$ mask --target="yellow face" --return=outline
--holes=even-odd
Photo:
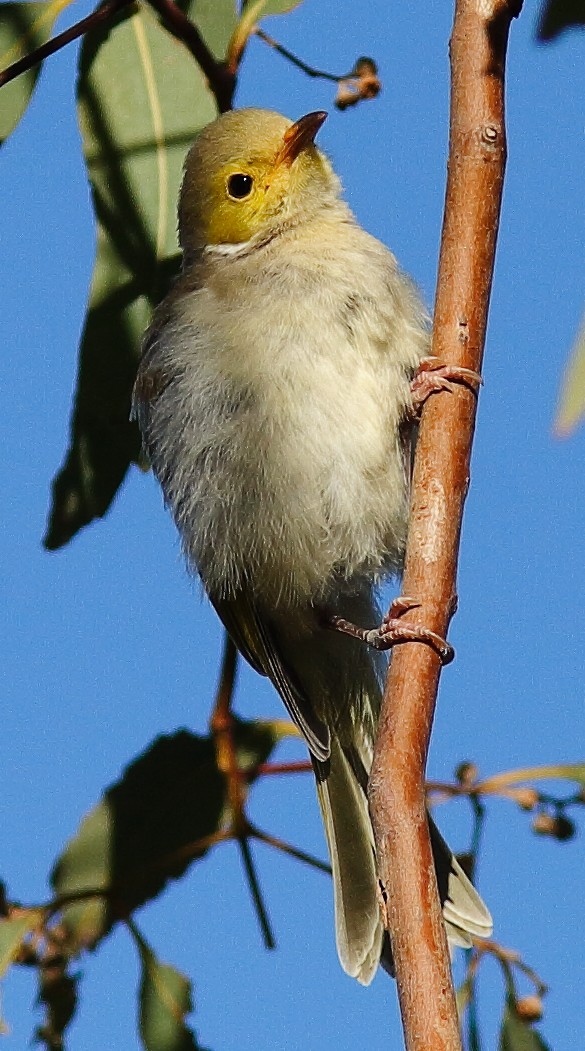
[[[188,157],[179,210],[179,225],[182,246],[187,250],[198,250],[205,246],[241,244],[314,207],[326,192],[331,194],[335,180],[328,162],[313,144],[314,136],[325,118],[323,113],[309,114],[293,124],[276,114],[257,110],[243,110],[225,114],[203,131]]]
[[[209,210],[206,237],[207,244],[238,244],[248,240],[276,219],[293,208],[298,195],[303,193],[303,188],[317,176],[321,167],[321,160],[317,150],[313,147],[289,165],[283,162],[267,164],[261,160],[240,163],[236,161],[218,171],[212,182],[212,206]]]

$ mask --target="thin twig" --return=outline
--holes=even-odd
[[[231,108],[236,84],[236,76],[228,71],[226,64],[216,59],[203,39],[197,27],[183,12],[173,0],[148,0],[149,4],[156,10],[167,30],[184,43],[196,60],[205,76],[214,95],[220,112],[225,112]]]
[[[253,776],[260,776],[303,773],[312,772],[313,769],[311,761],[302,761],[280,762],[260,764],[253,772]]]
[[[0,87],[8,83],[39,64],[46,58],[60,50],[68,44],[103,23],[112,20],[115,15],[125,7],[133,6],[136,0],[110,0],[102,5],[97,7],[92,13],[0,72]]]
[[[407,1051],[460,1051],[461,1041],[445,929],[443,924],[426,819],[424,773],[441,666],[439,658],[430,647],[413,642],[395,649],[386,687],[369,788],[370,807],[375,834],[380,878],[387,905],[387,925],[390,933]],[[520,7],[518,0],[457,0],[451,46],[452,89],[448,180],[431,353],[446,362],[480,372],[484,342],[506,156],[504,118],[504,65],[509,26]],[[407,616],[445,638],[455,607],[457,560],[476,409],[475,396],[462,385],[454,395],[434,394],[424,408],[417,446],[412,491],[412,505],[403,588],[405,594],[415,596],[421,606]]]
[[[235,684],[237,665],[237,649],[227,631],[224,635],[224,645],[220,675],[216,697],[211,719],[212,729],[222,729],[221,721],[227,719],[231,712],[231,706]]]
[[[271,927],[268,915],[261,892],[258,877],[252,855],[248,838],[244,835],[240,837],[238,841],[249,886],[261,929],[266,948],[273,949],[277,946]]]
[[[324,79],[331,82],[338,83],[343,80],[346,80],[355,75],[353,71],[341,75],[337,75],[314,68],[301,59],[271,37],[257,25],[254,30],[255,35],[269,46],[275,50],[303,72],[310,77]]]
[[[231,638],[226,631],[220,677],[215,703],[211,718],[211,729],[215,739],[217,755],[217,765],[226,778],[231,815],[231,826],[230,833],[238,842],[251,895],[257,914],[265,944],[269,948],[274,948],[275,943],[247,838],[253,833],[245,812],[246,785],[239,767],[233,732],[232,703],[237,665],[237,650]]]
[[[331,875],[331,868],[329,864],[304,851],[289,844],[285,841],[263,831],[252,825],[248,825],[248,830],[249,834],[260,841],[321,871]]]

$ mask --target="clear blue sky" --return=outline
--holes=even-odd
[[[48,61],[31,110],[2,153],[0,332],[5,364],[0,394],[5,498],[0,553],[5,615],[2,628],[3,714],[0,739],[2,872],[11,896],[32,903],[47,898],[46,876],[60,848],[107,785],[158,734],[183,726],[204,730],[217,674],[220,639],[219,625],[183,571],[177,540],[152,478],[133,470],[107,519],[86,530],[60,553],[41,550],[50,483],[66,445],[79,339],[95,243],[72,99],[75,47]],[[529,5],[511,33],[508,80],[509,162],[459,582],[460,607],[451,632],[459,659],[443,675],[430,764],[431,776],[448,778],[461,759],[474,759],[485,774],[517,766],[584,759],[585,581],[583,554],[585,429],[563,444],[550,437],[560,376],[585,303],[582,79],[585,35],[577,32],[546,48],[534,44],[536,5]],[[137,918],[159,954],[194,978],[197,1034],[212,1051],[305,1048],[381,1051],[401,1044],[394,984],[383,974],[365,991],[340,971],[335,953],[328,878],[263,848],[255,852],[278,943],[277,952],[264,951],[235,848],[218,849]],[[379,99],[341,115],[333,109],[331,85],[305,78],[256,40],[248,48],[237,103],[267,105],[295,118],[311,109],[331,110],[318,141],[330,154],[361,224],[390,245],[432,302],[443,199],[447,134],[449,3],[419,5],[308,0],[290,16],[267,21],[267,29],[314,64],[342,72],[362,53],[377,57],[385,88]],[[521,952],[551,986],[542,1030],[555,1051],[572,1051],[583,1028],[583,832],[566,846],[534,837],[527,817],[509,803],[490,803],[480,867],[480,887],[494,914],[497,939]],[[134,1051],[137,960],[124,930],[80,962],[82,1001],[67,1042],[71,1051]],[[259,824],[317,854],[325,850],[311,779],[274,779],[253,789],[251,812]],[[18,969],[6,982],[2,1008],[13,1030],[2,1045],[9,1051],[24,1049],[39,1018],[32,973]],[[242,672],[237,709],[246,715],[281,715],[280,700],[250,670]],[[496,966],[488,962],[482,982],[481,1009],[486,1049],[494,1048],[501,988]],[[437,817],[455,849],[466,849],[470,818],[463,805],[443,807]]]

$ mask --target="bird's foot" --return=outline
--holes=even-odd
[[[457,384],[462,384],[470,389],[476,394],[483,381],[479,373],[461,366],[445,362],[433,355],[422,359],[411,383],[412,405],[413,418],[419,418],[423,405],[431,394],[442,391],[453,392]]]
[[[454,649],[440,636],[431,630],[419,625],[406,624],[401,620],[404,614],[421,605],[416,599],[400,596],[394,600],[389,610],[378,627],[371,629],[364,629],[329,611],[321,610],[321,619],[324,627],[353,637],[378,650],[387,650],[398,644],[412,641],[426,644],[432,647],[438,655],[443,665],[449,664],[454,659]]]

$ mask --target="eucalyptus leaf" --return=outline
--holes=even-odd
[[[572,351],[562,384],[557,414],[555,422],[555,432],[560,436],[567,436],[573,431],[585,414],[585,318]]]
[[[145,1051],[198,1051],[199,1047],[192,1031],[186,1024],[184,1017],[193,1010],[190,981],[173,967],[160,961],[134,924],[128,924],[137,946],[141,963],[141,975],[139,999],[139,1031]]]
[[[228,815],[228,797],[226,781],[218,766],[214,739],[181,730],[174,734],[160,737],[124,771],[121,779],[106,790],[101,801],[83,820],[77,834],[68,844],[55,865],[51,878],[56,897],[79,897],[62,909],[71,951],[94,947],[118,920],[126,918],[138,907],[159,894],[169,880],[179,878],[193,862],[204,856],[209,846],[202,842],[224,826]],[[239,767],[253,776],[253,770],[268,758],[278,738],[268,723],[256,723],[235,719],[233,730]]]
[[[140,462],[140,441],[136,424],[129,420],[131,394],[143,334],[154,305],[163,297],[178,267],[176,207],[184,157],[198,131],[217,115],[217,104],[202,72],[187,48],[160,25],[149,7],[123,10],[113,23],[86,36],[81,50],[78,84],[79,120],[97,223],[97,252],[82,339],[68,453],[54,483],[45,546],[51,550],[63,546],[80,528],[107,512],[131,462]],[[236,21],[234,0],[193,0],[181,6],[194,21],[213,53],[221,59]]]
[[[513,998],[507,997],[500,1031],[498,1051],[549,1051],[551,1050],[534,1027],[521,1019],[515,1009]]]
[[[56,17],[72,0],[46,0],[46,2],[14,3],[0,3],[0,70],[3,70],[39,47],[49,39]],[[0,90],[0,144],[4,142],[16,127],[24,114],[32,96],[42,65],[37,65],[6,84]]]
[[[41,910],[29,909],[18,915],[0,919],[0,977],[6,972],[16,957],[26,936],[40,927],[43,921],[43,914]]]

